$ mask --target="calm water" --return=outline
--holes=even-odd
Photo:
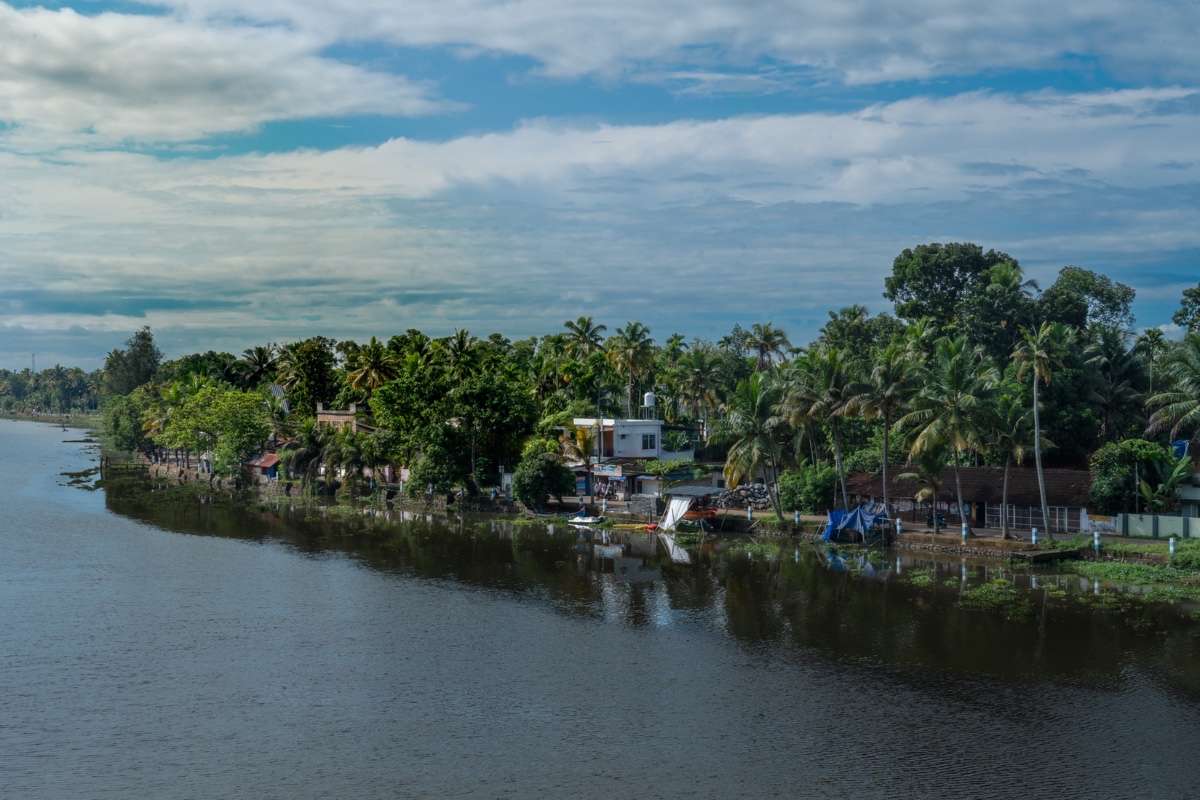
[[[983,580],[983,566],[902,560],[899,579],[891,557],[875,579],[834,571],[814,548],[725,548],[682,568],[635,556],[603,560],[568,532],[491,521],[331,522],[199,502],[193,495],[122,480],[96,492],[64,484],[95,460],[95,452],[54,427],[0,422],[0,798],[786,797],[845,798],[1192,798],[1200,796],[1200,638],[1170,616],[1113,614],[1036,600],[1031,617],[1019,620],[956,606],[955,576]],[[937,590],[913,588],[902,576],[934,569]]]

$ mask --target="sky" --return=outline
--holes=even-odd
[[[853,303],[886,312],[882,283],[901,249],[928,241],[971,241],[1009,253],[1045,288],[1065,264],[1098,270],[1137,288],[1137,326],[1166,328],[1183,290],[1200,279],[1200,4],[1190,0],[828,2],[824,0],[184,0],[34,3],[0,0],[0,368],[59,363],[95,367],[136,328],[150,324],[167,355],[323,336],[364,339],[417,327],[439,336],[460,328],[515,337],[547,333],[584,313],[613,328],[635,318],[661,340],[673,332],[715,339],[736,323],[774,322],[803,344],[819,330],[829,310]]]

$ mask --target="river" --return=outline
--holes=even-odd
[[[1020,619],[956,604],[953,575],[987,579],[986,565],[902,559],[901,570],[934,569],[934,589],[831,570],[826,556],[810,545],[732,547],[700,555],[689,568],[640,557],[600,558],[563,526],[517,525],[492,519],[425,518],[393,523],[266,511],[125,479],[95,489],[84,474],[97,458],[81,431],[0,419],[0,797],[7,798],[554,798],[1192,798],[1200,796],[1200,625],[1093,609],[1047,611],[1045,602]]]

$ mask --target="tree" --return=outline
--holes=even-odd
[[[107,355],[104,370],[104,387],[109,394],[127,394],[136,388],[150,381],[158,370],[163,353],[156,346],[151,329],[147,326],[134,333],[127,341],[125,349],[114,349]]]
[[[769,495],[776,513],[782,517],[777,484],[782,454],[781,440],[786,436],[786,421],[777,414],[779,391],[767,374],[759,372],[740,382],[728,404],[726,418],[721,422],[719,439],[730,444],[723,472],[729,487],[736,488],[745,480],[761,473],[765,475]]]
[[[1127,439],[1106,444],[1092,454],[1089,464],[1091,483],[1088,507],[1100,513],[1111,514],[1135,509],[1138,501],[1141,476],[1151,476],[1159,472],[1156,467],[1171,460],[1171,452],[1160,444],[1141,439]]]
[[[580,358],[588,356],[600,349],[603,339],[603,333],[607,330],[606,326],[595,323],[591,316],[581,316],[573,321],[568,321],[563,324],[567,331],[567,352],[575,358]]]
[[[1172,440],[1187,435],[1194,441],[1200,441],[1200,332],[1187,335],[1168,357],[1165,372],[1171,387],[1156,394],[1149,399],[1148,406],[1154,409],[1149,422],[1148,433],[1167,431]]]
[[[1093,326],[1091,338],[1084,353],[1085,363],[1090,369],[1092,387],[1089,398],[1099,413],[1101,421],[1101,439],[1113,441],[1126,431],[1130,419],[1136,417],[1142,406],[1140,387],[1143,381],[1141,365],[1131,349],[1126,347],[1127,332],[1104,326]]]
[[[1180,308],[1172,315],[1172,322],[1184,328],[1191,333],[1200,334],[1200,283],[1196,287],[1188,288],[1183,291]]]
[[[779,477],[780,507],[787,510],[798,510],[806,514],[819,513],[828,509],[837,491],[838,477],[836,471],[826,464],[807,465],[795,470],[789,470]]]
[[[785,332],[768,322],[764,324],[757,323],[753,325],[748,341],[749,346],[757,353],[757,363],[756,368],[761,371],[771,367],[776,358],[782,358],[787,349],[792,347]]]
[[[1033,324],[1035,309],[1033,297],[1038,288],[1036,281],[1025,279],[1021,268],[1015,262],[1003,261],[991,267],[981,288],[967,299],[964,310],[963,329],[972,343],[980,345],[988,356],[998,362],[1006,361],[1020,335],[1020,327]]]
[[[369,342],[358,349],[350,363],[346,378],[348,385],[356,391],[361,392],[368,397],[376,390],[397,376],[400,366],[400,358],[372,335]]]
[[[1133,322],[1132,305],[1136,292],[1132,287],[1114,281],[1107,276],[1076,266],[1067,266],[1060,271],[1055,283],[1043,292],[1037,303],[1039,318],[1045,321],[1062,323],[1077,330],[1085,328],[1090,324],[1099,324],[1124,330],[1131,329]]]
[[[1032,385],[1032,408],[1034,423],[1034,444],[1035,462],[1043,522],[1047,527],[1046,534],[1053,541],[1053,533],[1049,528],[1049,515],[1046,497],[1041,442],[1042,438],[1038,390],[1040,384],[1050,384],[1056,368],[1062,365],[1064,350],[1073,339],[1073,333],[1061,322],[1044,322],[1036,330],[1022,329],[1022,337],[1013,352],[1013,359],[1017,366],[1016,379],[1021,380],[1029,375]]]
[[[892,425],[902,414],[913,392],[913,379],[917,371],[901,341],[896,340],[878,353],[868,382],[852,399],[850,405],[866,419],[879,419],[882,423],[882,442],[880,458],[884,507],[888,509],[888,488],[889,441]]]
[[[1008,514],[1008,493],[1010,468],[1013,463],[1021,465],[1032,442],[1033,432],[1031,409],[1024,403],[1015,385],[1006,385],[996,398],[995,417],[991,425],[993,446],[1004,458],[1004,467],[1002,488],[1001,519],[1002,539],[1009,539]],[[1043,447],[1048,443],[1043,440]]]
[[[237,371],[240,377],[243,388],[254,388],[274,377],[277,358],[277,347],[274,343],[263,346],[257,346],[244,350],[242,356],[237,365]]]
[[[925,451],[945,446],[954,453],[953,467],[958,508],[963,523],[969,525],[964,508],[959,465],[964,453],[981,447],[986,431],[986,415],[999,375],[995,368],[985,362],[982,349],[969,344],[965,336],[940,338],[935,348],[934,357],[920,377],[921,388],[913,398],[910,411],[898,420],[898,426],[911,432],[912,440],[910,456],[919,456]]]
[[[1152,513],[1158,513],[1169,510],[1177,501],[1177,488],[1190,476],[1192,469],[1191,459],[1184,456],[1177,459],[1172,459],[1167,462],[1167,467],[1153,480],[1142,479],[1139,484],[1139,491],[1146,504],[1146,508]]]
[[[1138,354],[1146,365],[1148,376],[1148,390],[1150,394],[1154,395],[1154,380],[1155,370],[1169,350],[1169,346],[1162,330],[1157,328],[1152,328],[1144,331],[1137,338],[1133,351]]]
[[[653,350],[653,345],[649,329],[640,322],[631,321],[617,332],[608,342],[610,359],[614,367],[626,377],[626,387],[627,397],[626,412],[629,417],[633,418],[637,381],[650,363]]]
[[[943,332],[963,317],[965,303],[986,284],[989,269],[1002,262],[1017,263],[1007,254],[993,250],[984,251],[979,245],[968,243],[930,243],[902,251],[893,262],[892,275],[885,279],[885,297],[895,304],[897,315],[903,319],[912,320],[929,317]]]
[[[520,501],[531,508],[542,508],[550,496],[560,497],[574,491],[575,482],[573,473],[562,464],[554,454],[533,454],[522,459],[517,466],[513,478],[513,492]]]
[[[946,444],[938,442],[915,454],[910,454],[909,462],[912,469],[897,476],[897,480],[915,480],[919,487],[914,499],[920,502],[928,500],[932,505],[932,521],[935,534],[939,532],[940,528],[937,510],[937,499],[940,495],[943,487],[942,479],[948,454]]]
[[[338,385],[335,367],[334,342],[330,339],[318,336],[284,346],[279,356],[277,365],[279,381],[286,391],[293,412],[305,416],[314,415],[317,403],[329,403],[337,395]]]
[[[832,440],[836,469],[841,487],[843,505],[849,506],[844,467],[841,419],[853,411],[855,398],[862,394],[862,387],[850,378],[846,356],[842,350],[832,347],[818,347],[808,351],[804,356],[793,360],[786,379],[786,389],[780,411],[795,429],[811,423],[828,424]]]

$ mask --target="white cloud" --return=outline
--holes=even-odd
[[[551,75],[568,77],[591,74],[611,76],[656,64],[773,60],[817,70],[856,84],[970,73],[993,69],[1046,67],[1066,59],[1093,58],[1106,68],[1133,75],[1190,81],[1200,76],[1200,55],[1193,38],[1200,25],[1200,5],[1169,0],[1099,0],[1087,3],[1048,3],[1038,0],[981,3],[976,0],[941,0],[830,2],[826,0],[670,0],[418,0],[254,0],[156,0],[192,16],[279,22],[334,39],[387,41],[410,46],[457,46],[466,51],[498,52],[534,58]]]
[[[209,134],[248,130],[266,121],[365,113],[413,115],[447,109],[422,86],[396,76],[368,71],[320,56],[321,37],[274,27],[189,22],[171,17],[106,13],[87,17],[70,10],[16,9],[0,1],[0,122],[17,127],[5,136],[9,146],[36,149],[65,142],[167,141],[196,139]]]
[[[1195,89],[1179,88],[1079,94],[970,94],[942,99],[915,98],[847,113],[759,116],[632,126],[532,121],[508,131],[427,143],[399,138],[376,147],[317,152],[169,159],[113,151],[63,150],[50,157],[0,153],[7,191],[0,198],[0,329],[115,329],[147,322],[206,349],[322,331],[338,335],[381,333],[414,325],[447,331],[457,325],[522,334],[546,329],[586,307],[611,323],[642,315],[656,328],[713,334],[731,320],[777,319],[801,335],[819,326],[826,308],[857,301],[879,308],[881,279],[897,250],[920,241],[970,239],[1014,253],[1044,282],[1064,262],[1112,269],[1115,277],[1140,286],[1138,267],[1200,246],[1200,230],[1191,224],[1200,172],[1194,153],[1200,124]],[[232,301],[210,306],[180,303],[198,299]]]

